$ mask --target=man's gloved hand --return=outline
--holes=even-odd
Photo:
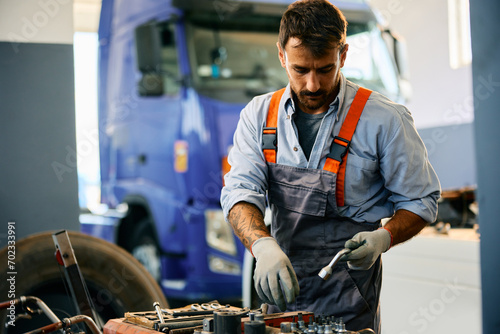
[[[380,229],[370,232],[362,232],[358,233],[351,239],[345,242],[345,248],[351,249],[352,251],[342,257],[342,261],[347,261],[349,268],[356,270],[368,270],[375,262],[381,253],[385,252],[391,247],[392,239],[391,233],[385,229]]]
[[[295,273],[290,261],[285,253],[281,249],[275,239],[271,237],[264,237],[255,241],[251,248],[252,252],[256,259],[256,268],[254,274],[255,288],[260,298],[267,303],[277,305],[282,311],[286,310],[285,296],[288,303],[294,302],[296,297],[299,293],[299,284]]]

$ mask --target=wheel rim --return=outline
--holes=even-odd
[[[160,281],[161,269],[161,265],[159,256],[157,248],[154,244],[148,243],[145,243],[138,245],[133,249],[132,254],[146,269],[153,277],[156,281]]]

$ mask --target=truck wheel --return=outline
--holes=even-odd
[[[130,243],[130,252],[146,269],[157,282],[160,282],[161,278],[161,265],[160,252],[154,237],[154,231],[151,223],[147,218],[146,220],[141,221],[133,233],[133,238]]]
[[[166,299],[157,283],[138,261],[122,248],[101,239],[77,232],[67,231],[79,266],[86,283],[97,312],[105,324],[110,319],[123,317],[125,312],[138,311],[153,311],[153,302],[159,301],[162,307],[169,307]],[[58,265],[54,256],[55,248],[51,232],[45,232],[16,241],[15,260],[15,288],[4,279],[0,284],[0,299],[13,299],[9,294],[14,290],[15,298],[32,295],[42,299],[55,314],[61,319],[77,314],[74,304],[70,296],[64,277],[64,268]],[[35,315],[32,320],[22,319],[17,319],[14,326],[0,326],[0,333],[23,333],[46,325],[51,322],[43,315]],[[7,247],[0,251],[0,271],[6,273],[13,270],[7,268]],[[9,319],[5,310],[0,313],[0,323],[6,324]]]

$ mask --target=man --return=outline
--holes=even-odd
[[[377,93],[362,88],[344,78],[340,71],[346,59],[349,47],[346,43],[346,20],[338,9],[325,0],[304,0],[290,5],[282,18],[277,46],[281,64],[288,74],[289,84],[284,90],[254,98],[242,111],[229,158],[231,170],[226,176],[221,198],[223,209],[236,234],[256,258],[255,287],[262,300],[283,310],[306,310],[344,318],[348,331],[369,328],[379,331],[379,301],[381,282],[381,254],[392,246],[408,240],[435,219],[440,191],[439,181],[428,160],[425,148],[416,131],[408,110]],[[334,268],[332,276],[325,282],[318,275],[319,271],[344,247],[352,250]],[[272,212],[272,237],[264,223],[266,191]],[[381,228],[380,221],[385,217],[393,217]]]

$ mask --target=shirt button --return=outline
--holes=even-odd
[[[293,148],[294,151],[298,151],[298,148],[296,147]]]

